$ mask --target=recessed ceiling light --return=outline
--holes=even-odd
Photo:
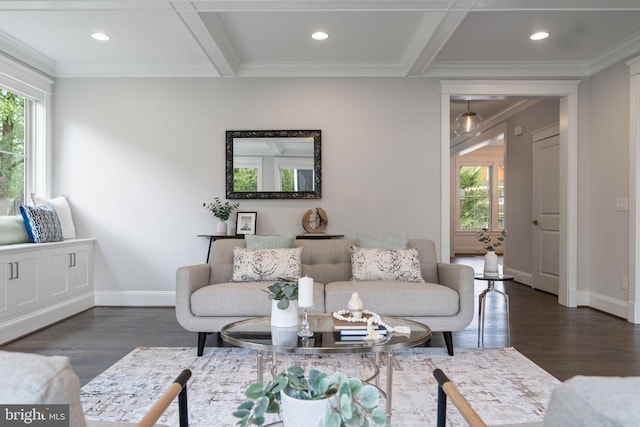
[[[548,32],[540,31],[542,32],[537,32],[531,35],[530,38],[532,40],[536,41],[545,39],[550,36]]]
[[[106,41],[110,40],[111,37],[104,33],[96,32],[91,34],[91,37],[96,40],[102,41]]]
[[[328,39],[329,35],[328,33],[321,31],[317,31],[319,32],[315,32],[310,36],[315,40],[324,40]]]

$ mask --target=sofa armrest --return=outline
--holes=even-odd
[[[452,289],[458,292],[460,300],[460,313],[467,313],[469,317],[469,323],[473,317],[474,309],[474,270],[469,266],[459,264],[437,263],[439,283]]]
[[[197,290],[209,284],[210,268],[209,264],[196,264],[198,265],[183,266],[178,268],[176,274],[176,314],[179,321],[185,318],[189,318],[193,316],[190,306],[191,295]]]

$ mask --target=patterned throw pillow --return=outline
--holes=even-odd
[[[352,281],[392,281],[415,282],[424,282],[421,274],[419,254],[419,250],[416,248],[400,250],[392,250],[360,248],[350,244],[351,261],[352,265]]]
[[[55,208],[49,205],[29,206],[21,205],[20,209],[26,228],[32,243],[38,243],[55,242],[64,240],[61,226]]]
[[[266,281],[277,280],[280,278],[299,278],[301,275],[301,255],[303,247],[288,249],[281,248],[275,249],[252,250],[238,247],[234,248],[234,261],[232,282],[261,281]]]

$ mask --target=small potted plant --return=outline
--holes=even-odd
[[[483,248],[488,252],[485,255],[484,270],[484,274],[490,276],[495,276],[499,274],[498,263],[498,258],[495,252],[496,249],[503,244],[507,236],[507,231],[503,229],[494,243],[492,236],[488,235],[488,228],[482,228],[477,234],[478,241],[483,244]]]
[[[229,219],[231,212],[235,209],[239,207],[239,203],[229,203],[228,201],[222,202],[219,197],[215,197],[214,202],[208,204],[203,202],[203,207],[214,213],[212,214],[221,221],[217,224],[216,233],[218,235],[226,235],[227,233],[226,221]]]
[[[272,326],[281,327],[290,327],[298,325],[298,309],[297,305],[298,293],[298,284],[297,279],[291,278],[279,278],[277,282],[271,285],[264,291],[268,293],[268,298],[272,301],[271,322]]]
[[[242,427],[253,425],[263,425],[265,421],[265,414],[281,412],[285,427],[289,424],[317,426],[321,422],[324,427],[359,426],[371,425],[376,426],[386,425],[386,411],[379,406],[379,392],[377,388],[356,378],[349,378],[341,372],[336,372],[330,376],[315,369],[309,372],[309,378],[305,377],[304,370],[295,364],[283,372],[279,373],[265,387],[261,384],[251,384],[245,392],[247,400],[240,404],[233,415],[241,420],[236,424]],[[301,413],[302,421],[297,421],[296,412]],[[321,406],[311,410],[306,405]]]

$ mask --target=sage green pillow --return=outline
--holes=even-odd
[[[370,235],[356,234],[356,245],[361,248],[380,249],[391,249],[395,250],[402,249],[407,249],[408,242],[408,238],[406,234],[390,235]]]
[[[266,236],[254,235],[245,235],[245,247],[248,249],[258,250],[263,249],[293,248],[296,237],[296,234],[287,234],[285,235]]]
[[[0,245],[5,245],[25,243],[30,243],[30,239],[25,226],[23,218],[20,216],[0,216]]]

